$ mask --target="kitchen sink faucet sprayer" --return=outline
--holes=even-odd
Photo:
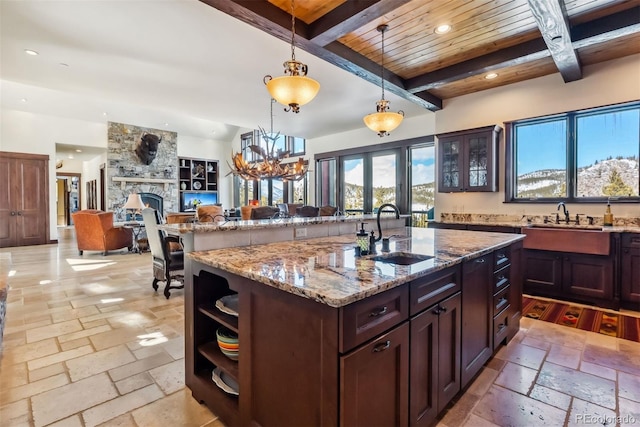
[[[378,209],[377,213],[377,217],[378,237],[374,239],[379,242],[382,238],[382,234],[380,222],[380,216],[382,212],[385,207],[390,207],[394,209],[395,213],[396,219],[400,219],[400,213],[398,207],[395,205],[390,203],[386,203],[381,205]]]

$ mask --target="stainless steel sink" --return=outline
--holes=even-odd
[[[410,265],[427,260],[432,259],[433,256],[413,254],[400,252],[396,252],[392,253],[384,254],[372,257],[371,260],[378,262],[400,265]]]

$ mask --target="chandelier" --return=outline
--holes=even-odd
[[[248,147],[255,154],[260,156],[260,160],[253,162],[247,162],[243,157],[241,152],[235,153],[232,157],[233,165],[229,165],[231,170],[229,174],[232,174],[246,180],[279,179],[286,181],[298,181],[305,177],[308,170],[308,165],[301,156],[296,162],[282,163],[282,160],[289,157],[289,151],[284,151],[280,149],[276,149],[276,144],[281,132],[274,133],[273,128],[273,107],[274,99],[270,99],[270,132],[268,133],[261,127],[259,127],[260,135],[266,146],[253,144]]]
[[[389,101],[384,99],[384,32],[388,29],[388,25],[384,24],[378,26],[377,29],[382,35],[381,71],[381,76],[382,98],[376,104],[376,113],[372,113],[365,116],[363,120],[368,128],[375,132],[381,137],[390,135],[388,133],[398,127],[402,121],[404,116],[404,112],[400,111],[397,113],[387,111],[389,107]]]
[[[295,46],[294,42],[295,30],[294,0],[291,0],[291,19],[292,23],[291,44],[291,60],[283,63],[285,76],[273,78],[269,75],[265,76],[263,80],[272,98],[278,102],[286,106],[285,111],[292,111],[298,114],[301,106],[306,104],[312,100],[318,92],[320,87],[318,82],[306,76],[308,69],[307,65],[295,60]]]

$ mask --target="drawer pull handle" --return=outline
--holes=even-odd
[[[500,331],[504,329],[505,327],[506,329],[506,324],[502,323],[498,325],[498,330]]]
[[[373,348],[373,352],[380,352],[385,350],[389,348],[391,343],[388,339],[387,341],[378,344]]]
[[[375,311],[372,311],[369,316],[370,317],[375,317],[383,315],[387,313],[388,309],[388,307],[387,306],[383,306]]]
[[[477,260],[474,262],[479,263],[481,264],[486,262],[484,258],[479,258],[481,259],[475,259]]]
[[[508,302],[508,300],[506,298],[502,297],[498,302],[496,305],[496,310],[498,310]]]
[[[432,311],[433,314],[438,315],[447,311],[447,308],[439,305]]]
[[[502,253],[500,253],[497,255],[499,259],[503,259],[506,258],[506,255]]]

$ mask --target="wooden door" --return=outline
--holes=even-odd
[[[627,308],[637,309],[640,303],[640,235],[633,235],[630,233],[623,235],[622,242],[621,271],[621,298],[623,305]]]
[[[49,231],[48,176],[48,156],[28,154],[1,152],[0,157],[3,182],[0,192],[1,209],[0,214],[0,247],[6,247],[45,244],[49,241],[48,235]]]
[[[591,297],[606,300],[611,300],[614,295],[614,279],[613,260],[611,256],[592,255],[584,254],[568,254],[564,257],[563,272],[563,291],[571,295],[575,295],[581,297]]]
[[[341,358],[341,394],[340,426],[351,426],[408,426],[408,376],[409,354],[409,323],[405,322],[391,331],[363,346],[346,356]]]

